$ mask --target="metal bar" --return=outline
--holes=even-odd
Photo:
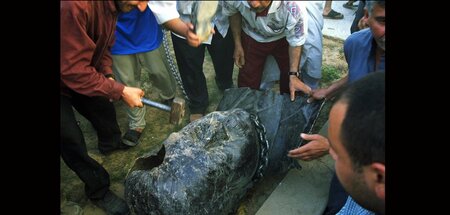
[[[159,103],[149,100],[150,99],[141,98],[142,103],[144,103],[146,105],[158,108],[159,109],[161,109],[169,112],[171,111],[171,107],[168,106],[163,104]]]

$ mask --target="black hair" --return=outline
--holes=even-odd
[[[352,162],[357,169],[363,166],[376,162],[385,163],[385,72],[378,71],[370,74],[348,86],[340,95],[336,102],[342,102],[347,104],[347,110],[341,126],[341,142],[348,153]]]
[[[374,0],[370,1],[366,1],[366,5],[365,6],[367,9],[370,16],[372,13],[372,12],[374,5],[377,5],[383,8],[385,8],[385,1],[383,0]]]

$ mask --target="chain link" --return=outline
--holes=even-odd
[[[259,159],[259,165],[253,179],[255,182],[259,180],[263,177],[263,174],[268,165],[269,160],[268,159],[269,144],[266,137],[266,130],[264,126],[260,121],[258,116],[254,114],[250,114],[250,118],[255,126],[255,129],[257,133],[261,151],[260,150]]]
[[[187,101],[191,101],[190,100],[185,90],[184,89],[179,72],[171,54],[170,51],[168,40],[166,35],[166,31],[168,30],[163,29],[163,43],[164,49],[169,65],[170,70],[177,83],[181,90]]]

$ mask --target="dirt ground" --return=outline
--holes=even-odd
[[[169,124],[169,113],[157,109],[152,107],[145,107],[147,112],[146,117],[147,125],[142,135],[140,144],[125,151],[118,151],[107,156],[100,154],[97,148],[97,139],[95,131],[89,122],[77,113],[77,118],[80,122],[80,126],[84,133],[89,155],[103,165],[110,174],[111,184],[111,190],[123,198],[124,192],[124,182],[127,172],[132,166],[136,158],[147,153],[156,153],[160,148],[162,143],[171,133],[179,130],[188,123],[189,109],[186,110],[186,115],[181,125],[177,126]],[[85,196],[84,191],[84,185],[76,175],[65,164],[60,158],[60,198],[61,214],[74,215],[84,214],[85,215],[101,215],[105,214],[102,210],[93,205]],[[343,49],[343,41],[338,39],[326,37],[324,39],[323,62],[323,72],[334,73],[338,74],[323,74],[327,81],[320,86],[327,86],[333,81],[347,73],[347,65],[344,58]],[[279,175],[267,177],[247,193],[236,214],[243,215],[252,215],[257,211],[284,176]],[[215,85],[213,68],[210,56],[207,53],[204,65],[204,71],[207,79],[208,91],[210,98],[210,104],[207,111],[211,112],[215,110],[222,96],[222,94]],[[127,123],[126,114],[124,110],[125,105],[121,102],[115,102],[117,117],[120,126],[123,133],[127,130]],[[148,77],[143,74],[143,88],[148,98],[159,101],[157,90],[153,89]],[[235,67],[233,76],[235,86],[238,72],[237,67]],[[327,116],[327,109],[320,114],[323,122]],[[178,95],[182,97],[179,89]],[[318,128],[322,123],[317,123]]]

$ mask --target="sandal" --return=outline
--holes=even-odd
[[[331,9],[329,13],[327,14],[329,15],[323,15],[324,18],[333,19],[343,19],[344,17],[344,15]]]
[[[354,9],[355,5],[354,7],[353,2],[347,2],[343,4],[343,7],[349,9]]]

